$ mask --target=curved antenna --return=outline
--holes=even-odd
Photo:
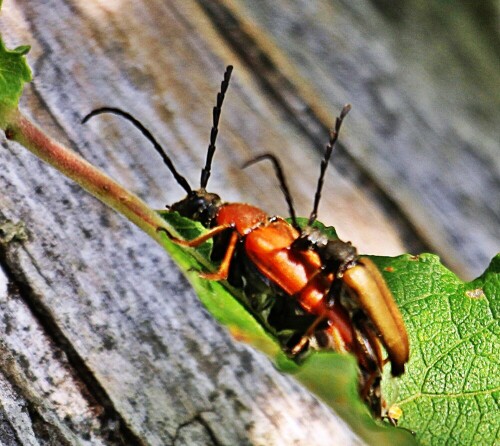
[[[330,136],[329,143],[327,144],[324,157],[321,163],[320,171],[320,175],[318,181],[314,202],[313,209],[309,217],[308,226],[312,225],[317,218],[317,214],[324,180],[325,173],[335,144],[338,138],[339,132],[343,121],[345,117],[351,109],[351,104],[345,104],[340,114],[336,119],[335,125],[334,129],[330,132]]]
[[[226,69],[219,93],[217,95],[217,100],[216,105],[213,109],[213,124],[210,135],[210,140],[207,153],[206,163],[201,173],[200,186],[201,189],[205,189],[211,173],[211,167],[212,161],[216,148],[215,144],[217,139],[219,119],[221,112],[221,108],[224,100],[225,94],[228,88],[233,66],[229,65]]]
[[[130,121],[153,145],[162,158],[164,162],[172,173],[177,182],[188,194],[192,193],[192,189],[186,179],[177,172],[173,163],[167,154],[148,129],[144,127],[144,125],[130,114],[118,108],[110,107],[102,107],[92,111],[83,118],[81,122],[83,124],[93,117],[100,114],[107,113],[118,115]]]
[[[268,160],[272,162],[273,166],[281,188],[287,202],[292,223],[293,227],[300,231],[301,230],[297,222],[293,203],[293,199],[289,190],[283,170],[281,164],[277,158],[277,157],[272,154],[268,153],[264,153],[246,162],[242,166],[242,168],[246,168],[254,164],[263,160]]]

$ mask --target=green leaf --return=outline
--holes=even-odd
[[[12,50],[8,50],[0,37],[0,123],[4,128],[2,116],[9,109],[16,108],[22,93],[25,82],[31,81],[32,77],[31,71],[27,63],[25,56],[31,47],[27,46],[20,46]]]
[[[385,379],[383,386],[384,395],[404,412],[399,424],[416,432],[416,437],[421,445],[497,445],[500,429],[500,328],[499,324],[500,302],[500,256],[495,257],[484,274],[472,282],[464,283],[440,263],[438,256],[423,254],[417,257],[405,256],[394,258],[372,258],[381,269],[401,309],[410,338],[411,356],[406,373],[398,380]]]
[[[214,266],[209,259],[212,244],[211,240],[197,249],[183,248],[173,243],[165,237],[164,246],[183,271],[193,286],[201,301],[218,322],[227,327],[232,334],[239,340],[249,344],[263,352],[275,361],[276,365],[281,371],[293,374],[295,378],[337,412],[352,428],[360,436],[370,445],[415,445],[414,437],[408,432],[376,421],[371,417],[368,409],[361,400],[357,388],[357,366],[354,357],[331,352],[311,353],[304,362],[299,365],[284,354],[277,339],[273,337],[253,315],[244,304],[245,298],[239,290],[232,288],[228,284],[201,279],[198,271],[213,271]],[[190,240],[203,233],[205,229],[200,224],[181,217],[175,213],[160,211],[159,213],[178,233],[181,237]]]

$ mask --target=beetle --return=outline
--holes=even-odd
[[[228,88],[233,66],[227,66],[213,113],[213,121],[205,165],[201,171],[200,188],[195,191],[183,176],[179,174],[170,158],[148,129],[129,113],[114,107],[103,107],[95,109],[83,118],[83,124],[96,115],[109,113],[121,116],[131,122],[153,145],[173,175],[176,181],[187,193],[186,197],[168,207],[169,211],[176,211],[182,216],[199,222],[209,230],[193,240],[185,240],[175,237],[164,227],[157,230],[165,233],[176,244],[187,247],[197,247],[213,237],[216,245],[221,238],[223,242],[223,254],[218,271],[211,273],[201,273],[201,277],[210,280],[224,280],[228,278],[232,261],[238,248],[245,253],[247,244],[254,244],[264,231],[266,238],[275,236],[273,248],[278,251],[283,251],[278,256],[263,258],[263,264],[271,264],[290,277],[285,290],[289,295],[294,295],[305,311],[329,321],[330,331],[335,334],[335,348],[339,351],[352,351],[354,335],[347,312],[340,306],[323,306],[321,300],[328,291],[330,284],[329,278],[319,275],[314,277],[321,266],[320,256],[316,252],[283,249],[288,247],[301,235],[299,231],[282,218],[269,215],[261,209],[246,203],[224,203],[218,194],[207,192],[206,188],[211,172],[211,167],[216,145],[221,108]],[[256,264],[258,270],[264,272],[270,269]],[[301,350],[295,347],[291,353],[296,354]],[[266,274],[272,283],[274,278],[272,274]]]
[[[409,342],[402,316],[386,283],[377,267],[369,258],[358,256],[357,250],[351,243],[327,236],[319,229],[313,226],[316,219],[326,170],[344,118],[350,110],[350,106],[346,105],[337,119],[323,158],[312,210],[307,225],[303,228],[298,228],[290,192],[285,180],[282,167],[276,157],[269,153],[260,154],[243,165],[247,167],[262,160],[271,160],[288,204],[293,227],[301,233],[291,243],[288,250],[295,253],[316,252],[320,257],[320,266],[316,273],[330,281],[332,286],[321,300],[327,301],[326,306],[335,304],[335,300],[341,288],[348,293],[351,299],[346,302],[352,306],[363,311],[381,339],[391,364],[391,372],[393,376],[401,375],[409,358]],[[254,233],[250,236],[256,241],[255,245],[248,244],[247,253],[255,264],[268,266],[263,273],[272,276],[274,281],[281,284],[290,294],[295,294],[294,290],[285,287],[289,279],[288,272],[280,267],[276,268],[276,262],[273,257],[278,258],[281,252],[273,251],[272,245],[275,235],[264,233],[260,234]],[[365,339],[369,337],[365,329]],[[308,280],[317,280],[315,276]]]
[[[349,314],[352,338],[348,350],[357,356],[360,375],[359,383],[361,396],[376,416],[394,421],[386,413],[380,387],[383,367],[387,361],[391,361],[391,372],[393,376],[401,375],[409,358],[409,342],[402,317],[390,291],[378,268],[370,259],[358,256],[356,249],[351,243],[327,236],[324,230],[314,227],[318,209],[325,172],[344,117],[350,111],[347,105],[342,111],[331,134],[322,163],[312,211],[307,224],[304,228],[300,228],[296,220],[292,199],[280,163],[274,155],[267,153],[260,155],[245,163],[243,168],[265,159],[271,161],[288,204],[293,228],[299,232],[299,236],[289,238],[290,246],[283,242],[281,250],[276,250],[276,234],[266,231],[261,234],[253,233],[249,236],[255,238],[256,245],[247,244],[247,254],[255,264],[269,267],[262,273],[269,275],[287,291],[292,292],[286,285],[290,285],[288,271],[282,267],[276,268],[277,260],[286,253],[315,252],[320,256],[320,266],[302,285],[307,287],[320,276],[327,280],[329,288],[319,297],[323,307],[342,306]],[[305,345],[327,315],[316,313],[317,317],[293,349],[297,353]],[[344,351],[342,347],[327,329],[318,333],[334,339],[333,350]],[[388,354],[388,360],[383,358],[381,343]],[[299,292],[299,299],[303,297]]]
[[[102,107],[94,110],[85,116],[82,121],[83,124],[96,115],[107,113],[118,115],[130,121],[153,145],[173,175],[176,181],[187,193],[185,198],[167,207],[171,211],[176,211],[182,216],[199,222],[210,230],[193,240],[188,241],[175,237],[164,228],[157,228],[163,232],[173,241],[181,246],[196,247],[226,231],[232,234],[219,268],[215,273],[202,273],[202,277],[211,280],[222,280],[227,278],[231,259],[235,251],[239,237],[244,236],[255,227],[270,220],[268,214],[256,207],[245,203],[223,203],[218,194],[207,192],[206,187],[211,174],[211,166],[216,147],[219,120],[222,106],[229,83],[233,67],[228,65],[225,72],[220,91],[217,96],[217,102],[213,109],[213,122],[205,165],[201,171],[200,188],[195,191],[183,176],[179,174],[170,158],[148,129],[139,121],[127,112],[115,107]]]
[[[395,302],[392,294],[378,268],[370,258],[358,256],[356,248],[352,246],[350,242],[329,238],[319,230],[312,227],[317,215],[324,175],[332,153],[333,145],[329,144],[326,149],[322,164],[313,208],[307,226],[302,231],[300,237],[296,239],[292,247],[301,250],[317,252],[321,257],[323,274],[333,273],[337,279],[341,280],[351,297],[357,299],[358,303],[373,325],[381,338],[391,364],[391,372],[393,376],[398,376],[404,373],[405,365],[409,359],[409,340],[401,313]],[[338,120],[333,133],[337,133],[340,125]]]
[[[118,108],[104,107],[95,110],[84,117],[83,122],[101,113],[110,113],[120,115],[136,126],[153,145],[179,184],[188,193],[185,198],[168,207],[172,211],[177,211],[180,215],[199,222],[209,230],[193,240],[177,239],[164,228],[157,228],[177,244],[188,247],[196,247],[213,237],[216,245],[220,239],[223,243],[223,254],[218,270],[213,273],[202,273],[202,277],[211,280],[223,280],[228,278],[236,254],[242,253],[241,257],[259,272],[271,294],[284,298],[284,302],[298,305],[307,316],[312,316],[313,321],[298,342],[289,349],[292,356],[297,356],[305,347],[312,335],[318,330],[326,336],[327,342],[337,351],[355,352],[364,377],[362,382],[366,400],[371,399],[370,395],[376,387],[372,383],[377,377],[371,372],[373,365],[381,362],[380,346],[370,326],[361,318],[354,318],[355,312],[346,309],[339,299],[332,299],[340,277],[329,267],[327,251],[322,250],[319,242],[305,246],[303,241],[312,241],[312,235],[307,239],[304,231],[297,225],[290,193],[284,193],[289,204],[293,225],[281,217],[270,216],[261,209],[245,203],[223,203],[219,195],[206,191],[216,144],[220,114],[232,71],[232,66],[228,66],[225,73],[213,112],[213,121],[205,166],[202,170],[199,189],[193,190],[186,179],[178,173],[172,161],[150,132],[138,121],[128,113]],[[350,108],[346,106],[337,120],[336,132],[330,139],[330,147],[335,144],[342,121]],[[251,293],[252,283],[248,281],[244,291]],[[318,202],[321,188],[319,185],[316,195]],[[282,175],[282,188],[286,189],[286,184]],[[321,176],[318,184],[323,184]]]

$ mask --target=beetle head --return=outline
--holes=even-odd
[[[318,252],[325,263],[325,269],[335,273],[337,277],[341,277],[345,271],[356,263],[358,258],[357,249],[349,242],[345,242],[339,239],[329,239],[325,246],[320,248]]]
[[[358,256],[356,248],[349,242],[345,242],[339,239],[330,239],[318,229],[309,226],[303,229],[299,238],[294,241],[291,248],[299,251],[312,250],[318,253],[323,263],[323,269],[328,273],[334,273],[336,277],[342,277],[343,273],[357,262]]]
[[[177,211],[182,216],[199,222],[206,227],[210,227],[218,212],[222,203],[221,198],[216,194],[207,192],[203,189],[199,189],[191,192],[182,200],[168,207],[172,211]]]

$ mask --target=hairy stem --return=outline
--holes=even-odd
[[[157,231],[157,227],[166,227],[169,231],[173,230],[158,214],[147,206],[141,199],[124,188],[101,171],[82,158],[74,152],[60,144],[51,138],[17,109],[9,114],[9,122],[5,127],[6,137],[23,145],[38,157],[48,163],[73,180],[98,199],[123,215],[156,240],[160,242],[160,236]]]

